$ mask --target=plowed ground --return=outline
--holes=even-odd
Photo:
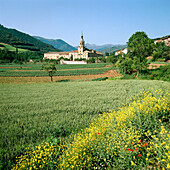
[[[82,79],[86,80],[97,79],[95,78],[106,77],[119,77],[123,76],[119,73],[119,70],[110,70],[107,72],[102,74],[98,74],[84,75],[68,76],[54,76],[53,79],[54,83],[56,81],[78,80],[82,80]],[[50,82],[50,77],[46,76],[48,77],[0,77],[0,83],[39,83]]]

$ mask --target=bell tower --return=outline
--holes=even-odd
[[[85,42],[83,38],[83,34],[82,32],[81,39],[79,42],[78,53],[81,54],[83,53],[85,46],[84,47]]]

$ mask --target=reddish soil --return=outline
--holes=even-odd
[[[120,77],[122,76],[119,72],[118,70],[110,70],[107,72],[102,74],[86,75],[67,76],[54,76],[53,79],[54,83],[55,81],[66,80],[82,80],[80,79],[89,80],[94,79],[102,77]],[[3,83],[37,83],[50,82],[50,77],[46,76],[48,77],[0,77],[0,82]]]
[[[152,63],[150,64],[149,65],[148,69],[155,69],[160,67],[161,66],[167,65],[165,64],[156,64]]]

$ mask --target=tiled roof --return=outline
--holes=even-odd
[[[97,54],[104,55],[98,51],[96,51]]]
[[[124,50],[119,50],[117,51],[116,52],[116,53],[120,53]]]
[[[77,50],[73,51],[68,52],[70,53],[77,53],[79,51]]]

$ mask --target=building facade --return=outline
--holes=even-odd
[[[77,59],[84,59],[88,60],[91,57],[103,57],[103,54],[95,50],[90,49],[86,48],[84,38],[83,40],[83,35],[81,35],[81,39],[79,43],[78,50],[67,52],[52,52],[44,53],[44,58],[42,59],[54,59],[56,60],[62,57],[65,58],[75,61]]]
[[[124,49],[120,50],[119,50],[115,52],[115,55],[124,54],[122,53],[127,54],[127,48]]]
[[[167,37],[154,40],[154,42],[155,44],[161,42],[165,42],[165,45],[170,46],[170,35],[168,36]]]

